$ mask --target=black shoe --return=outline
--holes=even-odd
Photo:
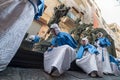
[[[57,70],[57,68],[55,67],[53,67],[51,71],[50,75],[53,75],[51,74]]]
[[[97,75],[94,71],[90,73],[90,76],[93,78],[97,77]]]

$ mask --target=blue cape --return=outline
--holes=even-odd
[[[82,58],[84,52],[87,48],[88,52],[90,52],[92,54],[99,54],[99,53],[96,48],[92,45],[90,44],[88,44],[84,46],[83,45],[81,46],[80,47],[77,53],[76,58],[80,59],[81,58]]]
[[[100,41],[100,46],[102,47],[106,47],[111,45],[110,40],[109,42],[108,38],[102,37],[103,38],[98,38],[98,41]]]
[[[33,1],[31,0],[27,0],[33,5],[35,14],[34,19],[37,20],[41,17],[39,16],[42,16],[44,9],[44,0],[37,0],[37,8],[35,5]]]
[[[38,43],[40,41],[40,37],[36,35],[35,34],[35,39],[31,42],[36,43]]]
[[[44,0],[38,0],[37,2],[38,10],[37,8],[37,13],[35,15],[34,19],[38,20],[40,17],[41,16],[42,16],[44,9]]]
[[[109,55],[110,62],[112,62],[116,64],[118,67],[119,65],[119,64],[117,60],[114,59],[116,58],[111,55]]]
[[[53,37],[51,44],[54,46],[58,46],[67,45],[71,46],[73,48],[77,48],[77,43],[72,37],[70,34],[63,32],[59,32],[57,36]]]

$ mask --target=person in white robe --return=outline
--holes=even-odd
[[[107,39],[109,38],[103,37],[103,33],[99,32],[97,35],[98,37],[96,41],[95,42],[96,47],[97,45],[97,50],[98,50],[100,54],[99,53],[100,56],[99,57],[102,62],[102,67],[103,65],[102,70],[105,75],[106,74],[113,74],[112,68],[110,63],[109,54],[107,48],[108,47],[111,45],[110,41]]]
[[[43,0],[0,0],[0,71],[2,71],[6,69],[6,68],[9,64],[15,55],[21,44],[27,31],[32,23],[34,19],[34,17],[35,15],[39,17],[41,13],[41,16],[43,12],[39,12],[44,9],[44,4]],[[36,9],[37,12],[33,11]],[[36,13],[40,14],[39,15],[36,15]],[[37,7],[35,8],[34,7],[35,5]],[[34,6],[33,5],[32,3],[34,3]],[[39,6],[39,10],[38,8]]]
[[[84,70],[86,73],[92,77],[102,77],[102,74],[100,74],[101,72],[99,69],[99,67],[102,67],[97,65],[99,64],[98,61],[97,56],[99,53],[96,48],[97,47],[92,46],[94,45],[89,44],[88,39],[87,38],[83,38],[81,41],[81,45],[77,53],[76,58],[76,62],[77,66]]]
[[[75,58],[76,53],[75,49],[77,46],[77,45],[76,41],[72,38],[70,34],[63,32],[61,32],[59,26],[56,24],[52,24],[50,28],[51,30],[50,29],[51,33],[55,36],[52,38],[51,44],[52,44],[44,54],[44,68],[45,72],[46,72],[53,76],[59,76],[67,70],[69,69],[72,61],[76,59]]]
[[[115,76],[120,76],[120,74],[119,63],[117,59],[118,58],[113,57],[115,56],[109,55],[110,63],[112,70],[112,71]]]

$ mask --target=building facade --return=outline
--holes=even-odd
[[[59,25],[62,31],[68,32],[73,28],[77,26],[76,23],[74,22],[78,19],[82,20],[78,23],[77,24],[81,24],[83,23],[88,24],[92,23],[93,24],[93,28],[101,28],[105,30],[112,38],[114,41],[116,53],[117,57],[120,57],[120,45],[119,41],[120,41],[119,39],[120,39],[119,32],[120,34],[120,29],[118,29],[119,27],[114,24],[115,25],[110,25],[106,24],[106,23],[102,16],[101,15],[101,11],[94,0],[45,0],[45,8],[44,13],[41,17],[39,21],[40,25],[41,23],[40,33],[39,31],[40,36],[44,36],[49,28],[47,25],[51,17],[53,16],[54,12],[54,7],[56,7],[61,4],[66,4],[64,5],[71,8],[67,14],[67,16],[62,17],[60,22]],[[118,37],[119,35],[119,38]]]

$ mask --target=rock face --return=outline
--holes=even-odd
[[[32,22],[34,17],[34,9],[33,7],[28,1],[24,0],[1,0],[0,3],[0,71],[4,70],[15,54],[20,45],[23,38],[25,34]]]

